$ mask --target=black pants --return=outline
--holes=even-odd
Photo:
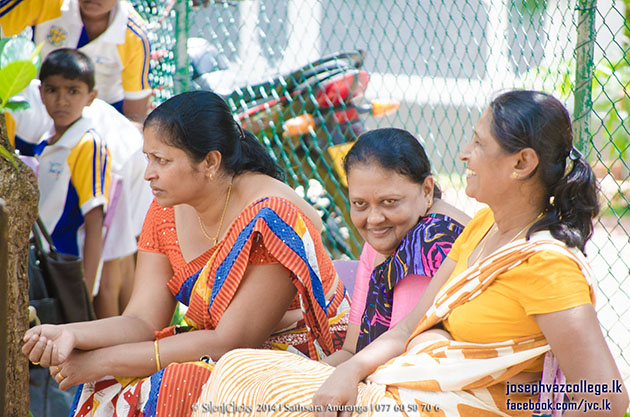
[[[48,369],[31,365],[29,372],[29,384],[30,404],[29,408],[34,417],[57,417],[68,416],[78,387],[75,386],[66,391],[60,390],[56,381],[51,376]]]

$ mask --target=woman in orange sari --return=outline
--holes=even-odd
[[[318,360],[335,349],[330,327],[337,322],[345,307],[345,291],[321,242],[321,222],[315,210],[283,183],[280,169],[252,134],[241,129],[224,101],[214,93],[197,91],[178,95],[166,101],[150,114],[144,124],[144,152],[149,160],[144,179],[150,182],[155,199],[147,214],[140,238],[135,288],[129,304],[122,316],[89,322],[55,326],[38,326],[27,331],[23,350],[30,360],[48,368],[63,390],[80,383],[74,407],[74,416],[113,416],[142,415],[147,416],[188,416],[203,384],[211,375],[212,363],[233,348],[267,346],[301,353]],[[167,327],[178,301],[187,305],[186,326]]]

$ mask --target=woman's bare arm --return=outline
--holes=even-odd
[[[375,371],[378,366],[403,353],[406,342],[421,319],[432,304],[435,297],[440,289],[449,278],[455,267],[456,263],[448,257],[437,272],[416,306],[400,323],[380,336],[361,351],[345,362],[341,363],[315,394],[313,398],[313,404],[324,406],[328,404],[342,405],[346,404],[350,405],[355,403],[356,399],[358,383]],[[317,417],[328,416],[324,413],[316,413]]]
[[[250,265],[235,295],[214,330],[200,330],[176,335],[158,340],[160,366],[164,367],[171,363],[197,361],[205,354],[217,361],[224,353],[236,348],[258,348],[267,339],[291,303],[296,293],[296,289],[285,268],[278,264],[272,265]],[[64,379],[62,388],[100,378],[107,375],[139,377],[150,375],[157,370],[153,340],[112,346],[84,353],[75,351],[66,362],[62,364]]]
[[[175,307],[175,300],[165,284],[172,275],[170,263],[165,255],[139,251],[135,279],[134,290],[129,304],[123,315],[94,321],[57,325],[46,325],[33,327],[25,333],[23,351],[32,362],[39,362],[44,366],[57,365],[65,360],[74,348],[86,351],[116,345],[152,340],[154,331],[166,327],[169,323]]]
[[[595,392],[575,393],[572,401],[583,406],[578,410],[567,410],[562,417],[581,416],[587,415],[592,416],[623,416],[628,407],[628,393],[623,384],[623,380],[603,336],[594,308],[591,303],[566,310],[552,313],[536,315],[536,320],[551,348],[567,380],[567,384],[579,383],[583,380],[600,388],[606,386],[608,391],[616,391],[618,387],[619,392],[603,392],[599,395]]]

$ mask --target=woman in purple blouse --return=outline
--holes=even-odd
[[[348,359],[403,318],[416,304],[435,272],[446,257],[453,243],[469,219],[464,213],[440,199],[442,193],[435,183],[428,158],[420,142],[408,131],[392,128],[373,130],[362,134],[346,156],[344,166],[347,176],[352,220],[365,242],[356,276],[348,328],[343,348],[323,361],[335,366]]]

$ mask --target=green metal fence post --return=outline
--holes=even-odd
[[[175,60],[176,68],[174,76],[174,88],[176,95],[189,90],[189,64],[187,50],[187,40],[189,36],[189,0],[178,0],[175,7],[176,19],[176,33]]]
[[[573,127],[575,138],[575,147],[586,155],[589,149],[590,140],[589,123],[592,111],[592,85],[594,66],[595,17],[596,7],[597,0],[579,0],[577,7],[578,14],[577,33],[577,41],[575,50],[576,58],[576,74],[574,98],[574,110]]]

